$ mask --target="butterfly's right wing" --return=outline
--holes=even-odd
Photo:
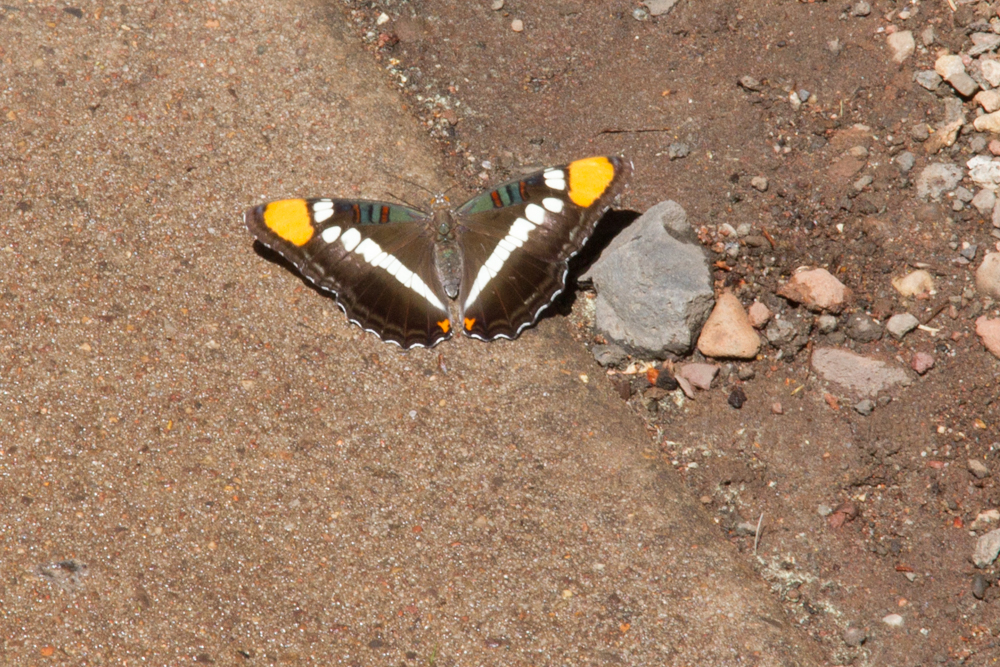
[[[430,216],[418,210],[378,201],[325,199],[289,199],[259,205],[245,212],[246,225],[260,242],[283,256],[305,277],[322,289],[332,293],[351,321],[387,341],[406,349],[419,346],[430,347],[452,335],[447,299],[438,277],[434,262],[434,232],[429,227]]]

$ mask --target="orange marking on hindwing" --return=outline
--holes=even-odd
[[[464,325],[466,330],[471,330],[474,325],[475,325],[476,319],[477,318],[464,318]]]
[[[450,330],[451,324],[449,320],[446,319],[441,321],[435,322],[443,332],[443,333],[447,334]]]

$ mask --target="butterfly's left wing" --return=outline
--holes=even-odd
[[[618,157],[593,157],[552,168],[500,186],[465,203],[455,212],[458,221],[457,238],[463,255],[463,271],[459,296],[463,333],[478,339],[514,338],[526,327],[534,323],[540,314],[564,288],[568,260],[579,251],[593,231],[595,225],[621,190],[632,167],[628,160]]]

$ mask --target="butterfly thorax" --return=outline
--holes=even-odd
[[[450,208],[435,206],[431,223],[436,234],[435,251],[435,264],[440,282],[449,298],[454,299],[458,296],[461,281],[462,265],[462,258],[455,232],[455,219]]]

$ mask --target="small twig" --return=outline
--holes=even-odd
[[[757,557],[757,550],[760,534],[762,523],[763,515],[763,511],[759,518],[757,528],[755,533],[754,550],[754,556]]]
[[[629,129],[608,128],[600,131],[597,135],[610,134],[641,133],[670,132],[670,128],[651,128]]]
[[[948,3],[950,7],[953,12],[957,12],[957,8],[953,1],[954,0],[947,0]]]
[[[939,302],[933,309],[921,322],[922,325],[928,325],[942,312],[947,308],[951,301],[946,297]]]

